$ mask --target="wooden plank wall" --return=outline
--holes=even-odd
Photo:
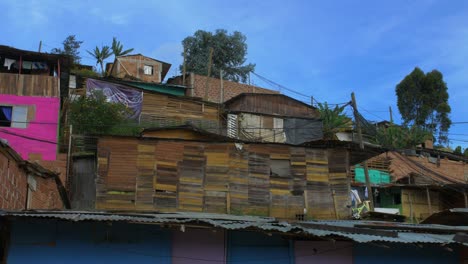
[[[407,221],[412,222],[418,223],[426,218],[431,214],[429,208],[426,190],[422,187],[421,189],[402,189],[401,193],[402,209],[402,215],[407,216]],[[443,205],[439,196],[439,192],[434,191],[430,191],[431,204],[432,214],[443,210]]]
[[[188,121],[198,125],[201,124],[205,127],[217,127],[219,120],[219,111],[217,106],[209,103],[207,104],[200,101],[190,100],[162,94],[152,93],[147,93],[145,92],[143,96],[143,102],[141,116],[141,123],[153,123],[160,124],[165,126],[170,125],[181,125]]]
[[[346,172],[346,150],[313,149],[283,145],[224,143],[195,142],[178,140],[177,141],[107,137],[99,139],[98,150],[98,160],[97,209],[152,211],[184,211],[269,216],[285,219],[294,219],[304,217],[308,219],[346,219],[350,215],[347,207],[349,185]],[[271,175],[271,164],[275,160],[290,160],[290,176]]]
[[[60,95],[57,77],[50,76],[36,75],[20,74],[4,73],[0,73],[0,94],[8,94],[22,96],[38,96],[57,97]]]

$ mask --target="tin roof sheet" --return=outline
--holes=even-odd
[[[182,213],[154,213],[150,214],[126,213],[120,213],[85,211],[0,211],[0,217],[13,218],[17,217],[24,218],[37,218],[56,219],[75,222],[84,221],[104,221],[108,222],[119,221],[133,223],[180,224],[196,224],[231,230],[252,230],[268,232],[276,232],[298,236],[309,236],[348,239],[360,243],[374,242],[419,243],[436,243],[440,244],[457,243],[453,237],[458,233],[468,233],[468,226],[458,226],[458,227],[438,225],[405,224],[390,222],[362,221],[308,221],[291,223],[278,221],[274,218],[268,217],[244,216],[227,215],[223,214],[197,213],[186,212]],[[361,228],[367,226],[370,228]]]

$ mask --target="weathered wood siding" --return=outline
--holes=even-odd
[[[36,75],[22,74],[4,73],[0,73],[0,94],[5,94],[23,96],[36,96],[55,97],[59,97],[60,93],[58,83],[59,78],[51,76]]]
[[[280,94],[247,94],[226,102],[226,107],[229,111],[240,112],[246,112],[264,114],[284,116],[288,116],[310,118],[319,118],[320,114],[318,110],[296,100]]]
[[[189,121],[197,125],[202,124],[206,127],[217,127],[219,120],[219,107],[215,104],[184,98],[155,93],[147,93],[145,92],[143,96],[143,102],[141,116],[141,122],[146,123],[160,123],[164,125],[179,125]]]
[[[440,193],[435,191],[430,191],[431,206],[432,212],[431,214],[428,203],[427,193],[423,186],[422,188],[418,189],[401,189],[402,215],[407,216],[407,221],[414,222],[418,223],[426,218],[432,214],[443,210],[443,205],[440,199]]]
[[[349,211],[345,206],[349,204],[346,150],[316,149],[283,145],[221,143],[148,139],[106,137],[99,140],[98,149],[97,209],[151,211],[187,211],[271,216],[287,219],[301,219],[306,208],[305,217],[311,219],[343,219],[349,217]],[[271,164],[282,160],[291,165],[289,175],[273,175]]]

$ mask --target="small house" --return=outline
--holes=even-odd
[[[134,55],[129,55],[119,56],[115,58],[114,63],[106,65],[106,71],[109,76],[120,79],[130,80],[154,83],[161,83],[169,71],[171,64],[158,60],[145,56],[141,54],[136,54]]]
[[[243,140],[284,143],[291,144],[299,144],[311,141],[323,139],[323,128],[319,112],[315,107],[306,104],[293,98],[280,94],[242,93],[232,98],[224,103],[225,117],[228,136]]]
[[[62,94],[66,89],[61,89],[63,78],[68,78],[67,69],[69,65],[69,58],[64,56],[22,50],[0,45],[0,137],[7,140],[10,146],[21,155],[23,159],[28,159],[32,156],[44,160],[55,160],[57,155],[57,148],[60,106],[62,97],[67,95]],[[65,88],[69,85],[65,82]]]

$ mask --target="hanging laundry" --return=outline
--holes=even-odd
[[[6,66],[9,71],[11,66],[15,61],[16,63],[16,60],[5,58],[4,64],[5,68]]]

